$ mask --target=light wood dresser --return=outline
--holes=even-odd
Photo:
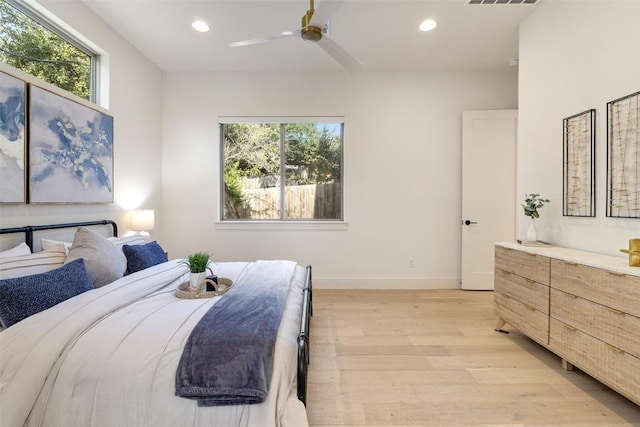
[[[501,330],[505,323],[512,325],[523,333],[560,356],[564,369],[571,369],[574,365],[631,400],[640,406],[640,267],[628,267],[628,258],[610,256],[557,247],[527,247],[514,243],[497,243],[495,249],[495,280],[494,285],[495,310],[499,318],[496,330]]]

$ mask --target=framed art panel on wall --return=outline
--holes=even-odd
[[[563,124],[563,211],[564,216],[595,217],[595,125],[596,111],[591,109],[564,119]]]
[[[113,117],[94,109],[34,85],[30,85],[29,144],[29,203],[113,203]]]
[[[22,80],[0,71],[0,203],[26,203],[25,147],[26,141],[25,119],[26,113],[26,83]]]
[[[640,91],[632,94],[607,103],[607,125],[608,129],[607,140],[607,217],[640,218]]]

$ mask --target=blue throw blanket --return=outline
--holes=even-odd
[[[258,261],[247,266],[231,289],[207,312],[193,330],[185,346],[176,374],[176,395],[198,400],[199,406],[211,406],[261,403],[266,399],[273,371],[273,359],[276,337],[296,264],[289,261]]]

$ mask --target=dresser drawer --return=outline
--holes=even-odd
[[[501,292],[501,293],[526,304],[545,314],[549,313],[549,287],[533,280],[522,277],[496,268],[494,276],[494,290]]]
[[[537,310],[533,307],[517,300],[496,290],[494,292],[495,311],[497,315],[529,337],[546,346],[548,345],[548,337],[549,315]]]
[[[640,317],[640,277],[627,275],[579,264],[572,263],[555,259],[551,259],[551,287],[586,299],[625,313]]]
[[[550,258],[544,256],[538,255],[507,248],[496,246],[495,251],[495,267],[504,271],[510,272],[546,285],[550,284],[549,283]]]
[[[551,317],[561,321],[592,336],[623,350],[628,353],[640,358],[640,318],[627,314],[557,290],[551,289],[550,307]]]
[[[640,359],[631,355],[616,347],[607,344],[581,331],[552,318],[550,322],[550,331],[549,338],[550,348],[556,353],[563,358],[638,404],[640,404]]]

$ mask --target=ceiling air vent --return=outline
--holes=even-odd
[[[469,0],[469,5],[487,5],[508,4],[535,4],[538,0]]]

